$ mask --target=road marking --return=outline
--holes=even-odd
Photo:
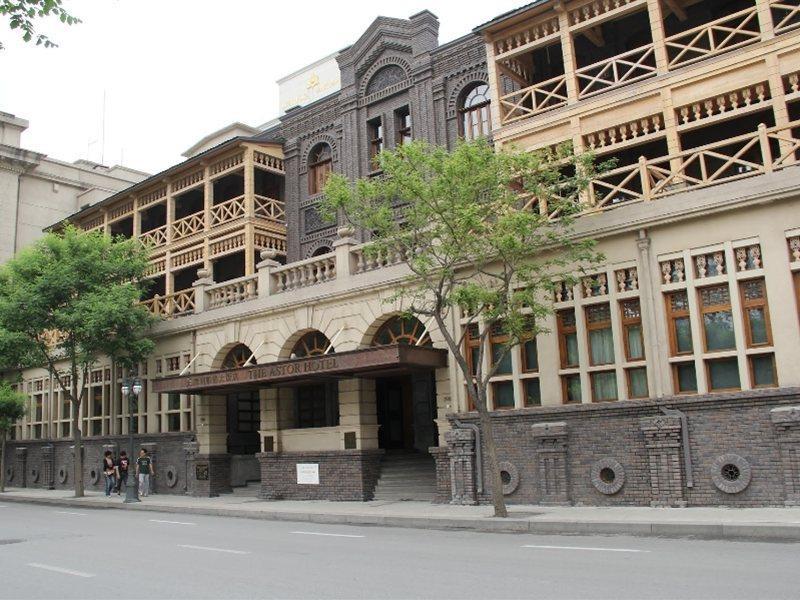
[[[189,525],[196,525],[196,523],[188,522],[173,521],[169,520],[163,520],[149,519],[150,522],[168,524]]]
[[[190,549],[200,550],[207,551],[213,551],[227,553],[244,555],[245,554],[250,554],[250,552],[238,550],[227,549],[210,547],[191,545],[178,545],[178,547]]]
[[[616,548],[590,547],[555,546],[553,545],[523,545],[522,548],[551,549],[571,550],[594,551],[619,552],[632,553],[649,553],[649,550],[634,549]]]
[[[300,531],[293,531],[292,534],[310,535],[323,536],[337,537],[356,538],[364,538],[364,535],[341,534],[329,533],[316,532]]]
[[[96,576],[93,574],[71,570],[59,567],[47,565],[36,563],[28,563],[27,566],[41,569],[64,574],[86,578],[92,578]]]
[[[85,513],[81,513],[65,511],[55,511],[56,514],[62,514],[80,516],[87,516],[87,514]]]

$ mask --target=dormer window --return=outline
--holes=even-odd
[[[462,101],[459,109],[461,134],[464,139],[470,140],[489,135],[491,130],[489,108],[490,103],[489,88],[488,84],[482,83],[476,83],[462,95]]]
[[[321,143],[314,147],[309,157],[308,172],[309,195],[314,195],[322,192],[332,169],[332,154],[331,147],[325,143]]]

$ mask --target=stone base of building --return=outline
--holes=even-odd
[[[69,490],[74,488],[74,453],[72,440],[10,440],[6,445],[8,456],[6,462],[6,486]],[[151,483],[153,493],[184,494],[187,488],[187,455],[184,445],[193,438],[193,434],[187,433],[175,434],[165,434],[134,436],[134,452],[146,447],[151,456],[156,474]],[[85,438],[82,442],[83,452],[84,490],[104,491],[104,480],[100,464],[105,451],[110,449],[117,457],[122,449],[130,453],[127,436],[110,436],[102,438]]]
[[[504,484],[504,494],[509,504],[563,504],[609,506],[721,506],[744,507],[797,505],[800,494],[800,389],[774,389],[715,395],[513,410],[492,415]],[[478,482],[477,462],[484,459],[474,431],[464,426],[478,423],[477,414],[471,413],[455,417],[447,436],[451,502],[465,504],[490,501],[491,480],[485,476]],[[436,454],[440,496],[445,490],[444,451]]]
[[[231,484],[231,456],[227,454],[193,454],[189,464],[189,494],[198,497],[215,497],[232,491]]]
[[[373,498],[375,488],[380,472],[380,462],[384,450],[338,450],[326,451],[263,453],[257,455],[261,468],[261,487],[259,497],[263,499],[356,501],[367,501]]]

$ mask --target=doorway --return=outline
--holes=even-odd
[[[438,437],[434,420],[436,407],[434,382],[432,373],[422,372],[399,377],[381,378],[376,381],[376,393],[379,447],[386,450],[401,450],[428,453],[428,448],[435,445]]]

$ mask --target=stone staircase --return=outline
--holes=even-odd
[[[432,502],[435,496],[436,484],[435,462],[429,454],[425,453],[387,451],[381,462],[381,473],[375,490],[374,501],[394,501],[411,500]]]
[[[232,495],[236,497],[249,497],[256,498],[258,495],[260,489],[261,483],[260,481],[249,481],[243,486],[232,487]]]

